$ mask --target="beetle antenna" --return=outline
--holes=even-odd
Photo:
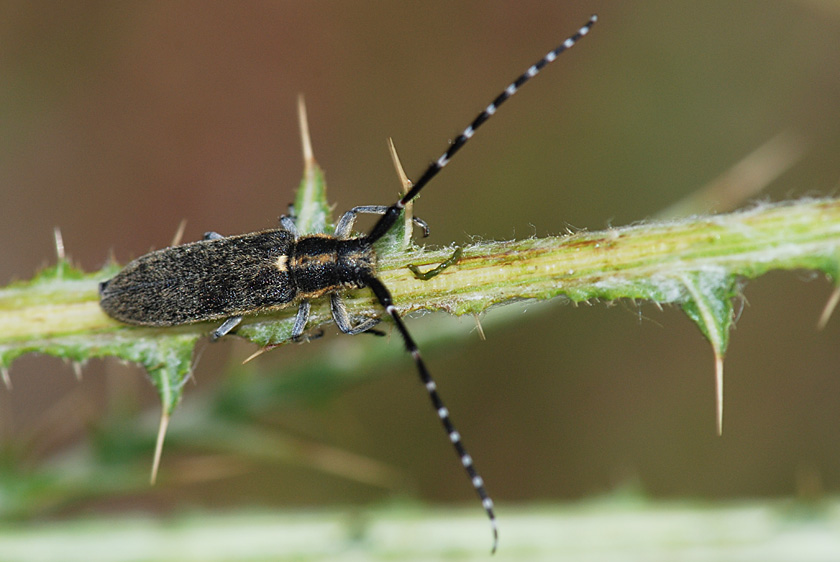
[[[382,282],[372,276],[365,280],[366,284],[374,293],[380,303],[391,317],[402,337],[407,350],[411,355],[416,365],[422,382],[427,392],[433,406],[462,464],[470,479],[472,485],[479,497],[490,521],[493,535],[493,541],[492,552],[495,553],[498,545],[498,527],[494,509],[494,503],[485,489],[484,482],[474,465],[472,458],[463,444],[460,434],[455,428],[451,420],[448,409],[437,391],[437,386],[422,358],[418,346],[412,338],[393,303],[391,294]]]
[[[588,33],[597,20],[597,16],[593,15],[588,22],[575,33],[529,68],[500,93],[457,137],[443,154],[435,161],[429,165],[417,181],[401,199],[386,209],[384,213],[364,239],[365,243],[372,244],[384,236],[396,222],[401,212],[438,173],[450,162],[452,158],[474,135],[477,129],[493,116],[500,106],[512,96],[528,81]],[[371,275],[363,280],[374,293],[377,299],[391,317],[401,335],[407,350],[412,356],[423,384],[434,408],[490,520],[493,536],[492,552],[496,551],[498,543],[498,529],[493,502],[485,488],[484,483],[462,441],[437,390],[437,386],[422,358],[418,347],[406,327],[393,303],[391,294],[382,282]]]
[[[528,81],[588,33],[597,20],[597,16],[593,15],[588,22],[575,33],[529,68],[500,93],[457,137],[443,154],[427,167],[425,171],[401,199],[386,209],[367,236],[363,238],[364,243],[371,245],[384,236],[396,222],[402,211],[437,174],[450,162],[452,158],[474,135],[477,129],[493,116],[500,106],[512,96]],[[484,483],[451,420],[449,413],[437,391],[437,387],[422,358],[418,347],[408,331],[393,303],[391,294],[381,281],[372,276],[367,276],[363,281],[374,293],[377,299],[391,317],[401,335],[407,350],[411,355],[433,406],[486,512],[491,524],[493,535],[493,553],[498,546],[498,531],[493,502],[485,488]]]
[[[368,242],[373,243],[383,237],[390,229],[396,221],[399,214],[408,202],[414,199],[425,186],[449,163],[452,158],[473,136],[477,129],[493,115],[503,103],[516,93],[525,83],[535,76],[547,65],[555,60],[560,54],[573,46],[588,33],[597,20],[597,16],[593,15],[584,26],[537,62],[531,66],[495,98],[452,143],[446,151],[435,161],[431,163],[409,191],[397,202],[390,207],[377,222],[367,236]]]

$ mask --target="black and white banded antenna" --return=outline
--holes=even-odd
[[[364,239],[370,245],[382,238],[397,221],[406,204],[413,200],[428,183],[450,162],[452,158],[474,135],[477,129],[496,113],[499,107],[547,65],[552,62],[563,52],[569,49],[588,33],[598,18],[594,14],[585,25],[538,61],[517,78],[488,105],[452,143],[449,147],[437,160],[430,164],[414,185],[402,198],[387,209]],[[423,361],[418,347],[405,326],[392,300],[392,296],[384,284],[371,275],[365,282],[393,320],[404,341],[405,346],[415,362],[422,382],[452,444],[480,499],[492,526],[493,538],[492,552],[496,551],[498,544],[498,529],[493,502],[485,488],[484,483],[464,445],[437,390],[436,384]]]

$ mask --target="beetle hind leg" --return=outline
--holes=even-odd
[[[235,316],[227,319],[215,330],[210,334],[211,341],[216,341],[233,331],[242,321],[242,316]]]

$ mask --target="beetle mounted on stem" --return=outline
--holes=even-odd
[[[395,325],[415,365],[428,396],[491,523],[494,553],[498,543],[498,530],[493,502],[455,426],[416,344],[403,321],[388,289],[376,275],[377,257],[373,246],[390,232],[406,208],[495,112],[528,81],[589,32],[598,18],[593,15],[585,25],[525,71],[492,100],[454,140],[446,151],[425,170],[404,196],[390,206],[374,205],[358,206],[346,212],[337,223],[333,234],[299,232],[295,216],[281,216],[281,228],[233,236],[208,231],[203,240],[152,252],[133,261],[115,276],[100,284],[100,306],[110,317],[128,324],[163,327],[218,320],[223,321],[210,335],[214,341],[234,331],[246,315],[258,314],[297,305],[298,309],[290,339],[297,341],[304,337],[313,299],[329,296],[332,318],[343,333],[354,335],[370,331],[380,320],[376,317],[351,318],[340,295],[348,289],[369,288]],[[381,215],[367,235],[354,236],[353,229],[357,216],[363,213]],[[425,222],[414,220],[426,231]]]

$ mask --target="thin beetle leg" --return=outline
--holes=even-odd
[[[310,301],[305,299],[300,301],[298,310],[292,330],[290,340],[295,343],[302,343],[307,342],[321,338],[324,334],[323,330],[317,330],[309,333],[305,333],[306,325],[309,319],[311,307]]]
[[[297,238],[299,235],[294,216],[282,215],[279,220],[281,227],[293,234]]]
[[[301,341],[309,318],[311,307],[309,300],[301,300],[299,304],[298,311],[295,318],[290,339],[295,342]]]
[[[215,330],[211,334],[211,341],[216,341],[221,338],[230,333],[240,324],[243,318],[242,316],[235,316],[227,319]]]
[[[365,206],[357,206],[344,213],[335,228],[335,235],[339,238],[346,238],[350,237],[356,218],[358,214],[373,214],[384,215],[390,207],[381,205],[367,205]],[[423,237],[428,237],[430,233],[429,225],[423,220],[416,217],[412,217],[412,222],[417,226],[423,230]]]
[[[350,335],[355,335],[363,333],[372,333],[376,335],[384,335],[384,333],[378,330],[371,329],[380,322],[379,318],[364,318],[360,321],[354,324],[349,315],[341,295],[333,294],[330,298],[331,311],[334,321],[341,332]]]

